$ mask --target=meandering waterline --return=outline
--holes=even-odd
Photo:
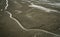
[[[57,36],[60,36],[60,35],[58,35],[54,33],[44,30],[40,29],[28,29],[23,26],[22,25],[19,21],[18,19],[17,21],[17,19],[13,17],[12,13],[8,11],[5,12],[10,15],[8,16],[17,23],[20,27],[22,29],[25,31],[37,31],[35,32],[40,31],[47,33]],[[5,11],[8,7],[8,0],[6,0],[6,4]]]
[[[22,29],[26,31],[40,31],[51,34],[56,36],[60,36],[60,35],[58,35],[54,33],[44,30],[40,29],[30,29],[24,28],[20,22],[16,19],[13,17],[12,18],[12,14],[10,12],[6,11],[10,16],[9,17],[17,23],[20,27]]]
[[[8,7],[8,0],[6,0],[6,4],[5,9],[6,11]]]

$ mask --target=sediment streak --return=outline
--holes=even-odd
[[[39,6],[32,3],[30,3],[32,4],[28,6],[30,7],[42,10],[46,12],[52,12],[50,11],[55,12],[59,12],[56,10],[47,8],[39,5]]]

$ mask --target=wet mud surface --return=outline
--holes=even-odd
[[[29,2],[26,2],[24,1],[23,3],[22,0],[8,0],[9,2],[8,5],[9,5],[8,8],[6,10],[4,10],[5,7],[6,5],[4,5],[4,6],[2,5],[3,3],[6,3],[6,1],[5,2],[2,2],[1,6],[0,6],[0,33],[1,33],[1,37],[60,37],[60,36],[53,35],[42,31],[38,31],[38,30],[30,30],[30,31],[25,31],[25,30],[23,30],[18,24],[17,22],[10,18],[10,15],[6,11],[10,12],[12,14],[12,17],[13,17],[16,19],[21,23],[22,26],[25,27],[26,29],[41,29],[55,34],[60,35],[60,13],[59,12],[46,12],[43,10],[35,8],[29,7],[30,4]],[[51,5],[50,6],[49,5],[48,6],[46,6],[47,8],[54,9],[59,11],[60,8],[57,7],[57,6],[55,6],[52,8]],[[45,4],[37,4],[37,5],[40,5],[43,6],[44,8]],[[35,2],[34,2],[35,3]],[[3,6],[3,7],[2,6]],[[3,9],[3,10],[2,10]]]

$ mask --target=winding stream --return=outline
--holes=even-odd
[[[58,35],[54,33],[50,32],[40,29],[30,29],[24,28],[20,22],[19,23],[19,19],[18,21],[17,19],[13,17],[12,13],[8,11],[6,11],[7,13],[8,15],[9,13],[9,17],[17,23],[20,27],[22,29],[25,31],[31,31],[29,32],[33,31],[40,32],[44,32],[50,34],[57,36],[60,36],[60,35]],[[8,0],[6,0],[6,3],[5,10],[7,10],[8,6]],[[42,8],[43,8],[43,7],[42,6]],[[46,8],[45,7],[45,9],[46,9]]]

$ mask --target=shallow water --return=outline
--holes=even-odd
[[[59,0],[1,0],[0,2],[2,3],[0,4],[0,19],[1,21],[0,21],[0,29],[1,31],[0,31],[1,32],[1,37],[60,37],[60,3]],[[12,16],[11,17],[9,13],[11,13]],[[18,20],[16,21],[16,20]],[[17,22],[18,21],[18,22]],[[40,30],[39,29],[40,29]]]

